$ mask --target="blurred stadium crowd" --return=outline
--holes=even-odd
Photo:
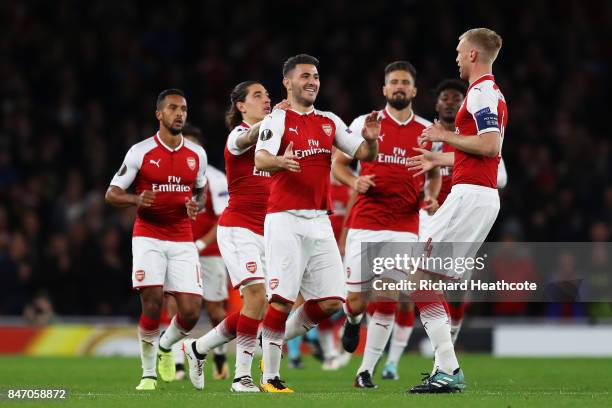
[[[488,26],[503,35],[504,44],[494,70],[509,104],[510,119],[503,151],[509,175],[508,187],[502,191],[502,210],[490,239],[534,241],[609,241],[612,227],[611,133],[605,118],[610,114],[610,39],[612,35],[612,3],[604,0],[531,1],[524,9],[511,2],[416,1],[370,2],[332,1],[320,5],[291,0],[278,3],[213,0],[193,3],[189,8],[176,5],[153,6],[145,2],[72,1],[28,2],[7,0],[0,4],[0,20],[5,32],[0,38],[0,234],[0,314],[30,315],[39,313],[117,315],[133,314],[139,307],[130,287],[132,209],[121,211],[104,206],[103,193],[129,146],[153,134],[157,125],[154,115],[155,96],[164,88],[179,87],[188,94],[189,122],[204,129],[210,162],[223,169],[223,146],[227,132],[222,122],[231,87],[241,80],[260,79],[276,102],[282,98],[281,63],[289,56],[303,51],[319,57],[322,86],[317,106],[335,112],[348,123],[356,116],[384,105],[381,89],[384,66],[395,59],[407,59],[418,68],[416,113],[433,120],[433,89],[441,79],[457,77],[454,48],[459,34],[471,27]]]

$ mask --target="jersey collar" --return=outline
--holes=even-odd
[[[468,91],[474,87],[476,85],[486,80],[489,80],[494,81],[494,76],[491,74],[485,74],[477,79],[469,86]]]
[[[156,140],[158,143],[159,144],[170,152],[175,152],[179,150],[183,147],[184,143],[184,138],[181,134],[181,140],[178,146],[174,149],[171,148],[165,144],[162,140],[159,135],[159,131],[158,131],[155,136]]]
[[[391,119],[397,124],[401,126],[403,126],[407,125],[413,120],[415,115],[413,111],[411,109],[411,114],[407,120],[403,122],[398,121],[388,110],[388,106],[385,106],[384,112],[385,116]]]
[[[241,126],[248,128],[250,128],[253,126],[247,122],[244,120],[243,120],[240,125]]]
[[[300,116],[305,116],[316,113],[315,112],[315,110],[313,107],[310,111],[302,113],[303,112],[299,112],[293,109],[288,109]]]

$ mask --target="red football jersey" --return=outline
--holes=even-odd
[[[192,198],[193,188],[204,188],[207,163],[206,153],[202,147],[183,138],[178,148],[172,149],[164,144],[158,134],[132,146],[128,152],[120,169],[114,177],[110,184],[127,190],[131,184],[135,182],[136,195],[145,190],[151,190],[157,192],[153,206],[146,208],[139,208],[133,230],[133,237],[142,236],[168,241],[185,242],[193,242],[192,227],[186,211],[185,198]]]
[[[437,200],[440,206],[446,199],[451,190],[452,184],[453,170],[453,166],[440,166],[441,180],[441,188]],[[455,150],[453,147],[445,143],[439,143],[440,147],[438,151],[443,152],[454,152]]]
[[[461,107],[455,119],[456,133],[460,135],[475,135],[493,131],[500,131],[502,142],[508,118],[507,106],[503,95],[494,80],[493,75],[484,75],[471,84]],[[454,159],[453,184],[474,184],[492,188],[496,188],[497,182],[498,166],[501,154],[493,158],[477,155],[469,154],[456,149]]]
[[[256,151],[265,150],[274,155],[283,154],[289,143],[293,141],[293,149],[301,168],[300,172],[281,171],[273,173],[267,212],[271,213],[292,210],[320,210],[331,211],[332,207],[329,192],[332,144],[352,157],[362,142],[361,131],[354,133],[333,113],[314,110],[307,113],[300,113],[293,110],[286,111],[279,109],[274,111],[263,120],[260,130]]]
[[[229,197],[229,204],[219,219],[219,225],[230,227],[239,227],[248,229],[257,234],[262,235],[264,222],[270,190],[271,176],[269,172],[258,171],[254,165],[254,146],[241,150],[237,148],[236,143],[237,137],[250,129],[250,125],[244,123],[234,128],[228,137],[224,151]]]
[[[349,187],[335,180],[331,180],[330,185],[330,195],[331,197],[333,214],[329,216],[336,240],[339,241],[345,217],[347,214],[347,207],[351,191]]]
[[[219,217],[227,206],[228,192],[225,174],[209,164],[207,171],[206,196],[206,203],[204,208],[198,214],[195,221],[192,221],[193,237],[194,240],[199,239],[210,231],[218,221]],[[221,255],[216,239],[198,253],[201,256],[221,256]]]
[[[377,186],[371,186],[365,194],[358,194],[356,201],[351,210],[347,224],[348,228],[372,230],[386,230],[418,233],[419,223],[419,197],[425,176],[413,177],[411,172],[406,169],[407,158],[420,154],[412,149],[419,147],[417,138],[427,126],[432,123],[414,114],[405,122],[400,123],[385,110],[379,113],[381,120],[381,129],[379,139],[379,152],[375,160],[371,162],[360,162],[361,170],[359,175],[375,175],[374,181]],[[362,128],[366,115],[357,118],[351,125],[351,129]]]

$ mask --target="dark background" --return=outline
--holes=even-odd
[[[393,60],[409,59],[418,70],[415,112],[428,119],[434,119],[432,90],[441,79],[458,76],[454,49],[459,35],[469,28],[485,26],[497,31],[505,41],[493,71],[510,107],[503,153],[509,175],[508,186],[501,192],[502,210],[489,240],[510,239],[529,241],[609,241],[612,224],[612,194],[609,114],[612,1],[532,1],[528,2],[454,1],[302,2],[208,1],[184,5],[179,2],[111,1],[9,1],[0,2],[0,221],[0,314],[22,314],[28,303],[42,309],[48,298],[58,315],[134,315],[139,308],[130,283],[132,210],[115,210],[104,205],[103,194],[129,146],[153,134],[157,127],[154,115],[156,95],[164,88],[179,87],[188,94],[189,120],[204,131],[210,163],[223,169],[222,149],[227,133],[222,120],[232,86],[248,78],[262,81],[276,102],[283,97],[281,66],[286,58],[304,51],[320,58],[321,90],[316,106],[336,113],[348,123],[360,114],[382,107],[383,67]],[[509,312],[482,307],[482,314],[589,313],[580,308],[564,312],[525,307]]]

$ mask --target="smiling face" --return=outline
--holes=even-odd
[[[265,116],[271,112],[271,101],[268,93],[264,86],[258,83],[248,86],[247,94],[244,101],[245,102],[237,102],[236,105],[237,109],[241,112],[243,119],[250,123],[256,123],[262,120]]]
[[[297,64],[293,70],[291,70],[283,80],[283,83],[288,92],[288,95],[292,98],[295,103],[305,108],[311,107],[315,101],[320,87],[320,83],[318,71],[315,65],[307,64]]]
[[[185,124],[187,117],[187,104],[185,98],[179,95],[167,95],[156,112],[156,117],[160,123],[160,127],[162,126],[168,130],[171,134],[176,135],[180,134]]]
[[[408,71],[400,70],[396,70],[386,74],[385,83],[383,87],[383,94],[386,98],[388,104],[392,107],[399,110],[404,109],[410,105],[413,99],[417,95],[417,90],[413,76]]]

